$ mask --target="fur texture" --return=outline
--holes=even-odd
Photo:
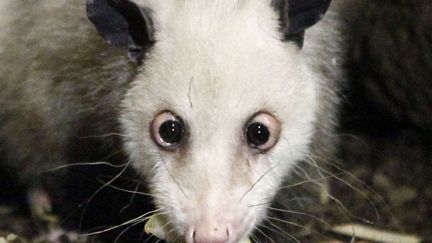
[[[306,32],[304,47],[300,50],[295,43],[283,42],[280,30],[279,16],[268,1],[257,0],[215,1],[192,0],[188,1],[136,0],[139,5],[151,10],[154,25],[155,43],[146,55],[143,65],[138,68],[129,62],[123,52],[106,47],[85,17],[84,3],[52,0],[40,2],[4,1],[0,4],[0,26],[1,80],[0,140],[4,146],[6,164],[19,170],[20,179],[30,186],[44,186],[42,172],[65,163],[86,161],[78,157],[87,144],[104,154],[124,148],[119,140],[105,134],[120,133],[132,166],[149,184],[156,203],[167,216],[176,232],[190,240],[192,232],[201,227],[207,228],[222,227],[230,232],[230,243],[245,237],[265,218],[267,204],[277,195],[278,189],[301,160],[330,160],[334,144],[333,132],[338,100],[337,94],[341,75],[341,24],[337,12],[342,1],[336,1],[323,21]],[[186,144],[180,151],[168,152],[160,149],[151,138],[150,125],[155,116],[163,110],[170,110],[186,122],[187,136]],[[247,146],[244,135],[245,124],[258,112],[269,112],[282,123],[282,131],[277,145],[266,153],[258,153]],[[85,155],[86,159],[98,160],[98,157]],[[90,136],[97,136],[86,144]]]

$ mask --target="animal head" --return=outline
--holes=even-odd
[[[305,29],[317,22],[327,9],[330,1],[271,0],[141,0],[131,1],[88,0],[89,15],[101,34],[111,43],[130,47],[130,51],[139,46],[145,55],[139,74],[133,82],[122,104],[121,124],[126,134],[125,146],[130,155],[132,166],[147,178],[156,203],[170,223],[170,227],[188,242],[236,242],[249,234],[265,215],[266,204],[272,201],[281,183],[295,163],[306,156],[313,132],[317,105],[317,78],[304,62],[301,53],[301,42]],[[100,23],[98,19],[105,18],[111,21]],[[150,46],[144,53],[144,46]]]

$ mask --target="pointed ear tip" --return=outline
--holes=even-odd
[[[305,30],[311,27],[317,23],[323,18],[330,7],[332,0],[272,0],[271,2],[273,7],[281,14],[280,18],[281,24],[281,30],[285,36],[284,40],[293,40],[301,45],[303,38]]]

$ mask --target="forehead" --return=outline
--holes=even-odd
[[[147,1],[141,0],[143,5],[152,9],[155,28],[156,43],[152,49],[144,65],[142,79],[146,86],[147,93],[142,95],[154,101],[167,104],[167,109],[175,108],[182,113],[188,113],[194,117],[198,114],[203,117],[218,116],[211,120],[221,119],[221,110],[225,114],[236,114],[240,112],[253,113],[259,110],[268,108],[270,102],[281,98],[282,94],[289,95],[290,90],[296,90],[295,86],[302,85],[298,81],[299,68],[297,50],[294,46],[280,41],[277,16],[267,1],[259,0],[228,1],[216,0],[211,1],[203,0],[191,0]]]
[[[141,6],[150,10],[153,23],[156,33],[155,39],[159,42],[174,43],[177,45],[181,43],[185,44],[190,43],[184,47],[196,45],[198,41],[203,45],[211,46],[218,42],[218,48],[231,48],[233,43],[241,39],[248,39],[258,45],[262,45],[270,39],[281,39],[278,32],[279,26],[279,17],[272,8],[270,2],[266,0],[166,0],[162,1],[158,0],[136,0]],[[219,43],[222,38],[226,42]]]

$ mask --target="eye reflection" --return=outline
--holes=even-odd
[[[276,118],[271,115],[263,112],[256,115],[247,123],[245,133],[247,141],[249,146],[260,151],[264,151],[268,150],[273,147],[274,147],[278,140],[280,132],[281,126],[280,122]]]
[[[185,133],[185,127],[183,121],[178,117],[174,115],[171,112],[167,111],[156,116],[152,123],[152,134],[153,138],[157,144],[164,148],[170,149],[175,147],[179,145],[182,141]]]

